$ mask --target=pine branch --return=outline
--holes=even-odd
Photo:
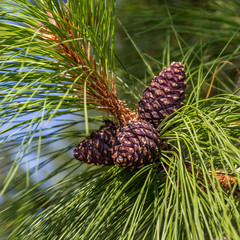
[[[11,182],[9,195],[15,200],[11,205],[7,200],[6,208],[0,222],[1,231],[8,231],[11,239],[77,239],[81,238],[92,239],[207,239],[221,238],[238,239],[240,229],[238,200],[233,191],[239,179],[236,169],[239,165],[239,116],[240,112],[239,96],[228,94],[200,100],[200,94],[214,68],[214,63],[224,60],[238,59],[239,51],[236,47],[233,53],[227,54],[223,51],[216,59],[210,58],[203,42],[188,45],[183,42],[175,28],[184,28],[183,24],[174,24],[179,18],[182,8],[177,9],[178,13],[169,26],[166,18],[159,19],[156,26],[167,27],[170,31],[163,31],[167,36],[165,41],[159,42],[159,34],[149,34],[151,39],[157,37],[157,44],[151,44],[151,52],[155,52],[152,47],[156,46],[159,54],[159,45],[164,44],[161,56],[154,59],[150,56],[144,55],[144,64],[150,59],[158,67],[170,63],[170,56],[178,60],[184,59],[188,64],[189,77],[188,82],[195,89],[190,94],[184,107],[159,123],[161,139],[170,142],[174,149],[162,149],[162,155],[167,155],[167,160],[161,156],[160,162],[148,165],[136,172],[124,171],[115,166],[106,171],[105,167],[87,168],[84,164],[74,163],[68,154],[74,141],[73,136],[82,137],[85,133],[78,128],[69,130],[69,127],[83,122],[76,120],[84,116],[75,114],[80,108],[72,96],[68,96],[69,84],[79,98],[84,98],[82,85],[87,82],[88,100],[88,107],[94,109],[104,104],[100,86],[104,86],[114,97],[115,85],[110,72],[114,72],[107,54],[113,48],[103,36],[101,31],[93,30],[103,16],[98,7],[104,1],[91,1],[96,12],[89,15],[85,12],[85,20],[73,13],[80,12],[82,1],[69,1],[69,15],[59,8],[57,0],[44,2],[43,11],[36,8],[27,7],[30,2],[26,0],[5,1],[11,6],[17,6],[7,21],[24,23],[20,26],[0,22],[2,60],[1,77],[2,104],[1,113],[3,124],[11,122],[15,125],[3,130],[2,150],[9,149],[14,153],[24,151],[24,158],[16,158],[17,166],[4,165],[3,176],[10,168],[12,172],[7,179],[7,184]],[[26,190],[23,176],[14,175],[18,168],[25,167],[25,158],[30,158],[29,163],[35,164],[36,158],[35,150],[42,148],[40,169],[44,166],[49,169],[49,175]],[[53,110],[55,116],[61,118],[54,127],[42,126],[43,122],[48,119]],[[48,167],[49,162],[58,164],[60,153],[66,153],[62,159],[64,163],[55,170]],[[218,77],[218,82],[224,86],[234,77]],[[46,153],[46,146],[57,141],[61,141],[57,149],[50,148]],[[27,120],[15,119],[19,116],[27,119],[29,112],[41,114]],[[139,84],[146,85],[139,76],[138,82],[132,82],[137,93]],[[174,40],[171,34],[172,28],[180,47],[174,49]],[[191,159],[191,170],[187,170],[186,159]],[[211,31],[207,28],[202,28],[204,32],[217,33],[216,28]],[[64,115],[69,119],[68,125],[61,122]],[[162,171],[156,171],[160,163],[166,168]],[[49,16],[45,12],[51,12],[54,21],[49,22]],[[95,124],[103,117],[90,118]],[[159,13],[152,16],[152,10],[150,17],[156,22]],[[38,72],[39,68],[55,73]],[[35,169],[30,169],[27,173],[31,177]],[[19,192],[17,188],[18,183],[24,184]],[[3,15],[13,9],[4,8]],[[190,32],[191,39],[200,39]],[[18,195],[12,197],[12,192],[17,189]],[[131,53],[134,64],[137,57]],[[128,51],[121,51],[129,58]],[[49,181],[53,178],[53,184],[49,187]],[[109,109],[114,100],[105,107]],[[224,21],[224,30],[226,26],[229,21]],[[189,17],[185,14],[185,18],[189,23]],[[164,163],[171,166],[168,170]],[[52,8],[52,3],[56,4],[56,8]],[[146,14],[139,14],[146,19]],[[71,111],[73,118],[68,118]],[[45,37],[42,29],[47,31]],[[21,147],[18,152],[19,139]],[[229,86],[224,90],[231,91]],[[106,32],[111,27],[105,27]],[[39,26],[36,22],[44,24]],[[189,31],[189,25],[185,29]],[[198,11],[200,17],[202,12]]]
[[[63,70],[67,68],[71,69],[67,72],[67,78],[71,79],[75,83],[73,89],[75,96],[77,96],[81,99],[83,99],[83,87],[85,80],[87,83],[87,96],[89,100],[99,106],[99,108],[108,111],[114,117],[117,122],[118,126],[122,126],[127,121],[134,118],[135,114],[129,109],[125,105],[117,96],[116,87],[114,77],[114,75],[109,73],[107,66],[103,67],[100,59],[96,65],[95,57],[91,52],[91,41],[93,44],[93,40],[89,41],[85,34],[77,29],[77,26],[74,26],[74,22],[70,20],[70,13],[68,10],[67,5],[64,6],[66,13],[64,24],[57,20],[60,16],[58,15],[53,15],[47,11],[49,21],[54,27],[54,32],[42,23],[40,23],[41,29],[40,31],[42,36],[46,41],[49,46],[54,46],[55,51],[59,53],[58,61],[66,63],[64,66],[59,66]],[[67,30],[63,37],[56,33]],[[78,45],[78,51],[70,45]],[[72,32],[77,31],[77,39]],[[98,18],[93,22],[97,24]]]

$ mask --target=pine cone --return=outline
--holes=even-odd
[[[142,121],[130,121],[124,126],[118,130],[113,144],[113,153],[112,157],[115,164],[124,169],[135,170],[139,169],[151,163],[157,159],[159,151],[160,137],[157,131],[153,126],[153,125],[145,121],[141,120]]]
[[[169,115],[176,111],[183,105],[183,101],[185,96],[184,91],[186,87],[184,67],[183,63],[177,62],[172,62],[170,66],[165,68],[162,73],[161,71],[158,77],[157,75],[148,87],[145,90],[142,97],[139,102],[138,115],[139,113],[140,118],[153,124],[156,129],[162,121]]]
[[[105,124],[100,127],[100,130],[91,133],[89,137],[88,137],[77,145],[73,152],[73,155],[77,160],[82,161],[89,164],[94,163],[95,165],[99,165],[103,164],[107,166],[112,165],[113,165],[113,161],[111,156],[112,142],[113,137],[116,135],[116,128],[113,122],[109,120],[105,120]]]
[[[217,169],[215,170],[216,174],[217,175],[213,174],[209,169],[209,175],[215,177],[213,178],[217,178],[219,182],[221,187],[226,191],[226,193],[230,194],[232,190],[235,186],[236,184],[236,187],[234,191],[234,195],[239,195],[240,193],[240,188],[238,185],[236,176],[232,176],[233,173],[226,172],[220,171]],[[196,168],[193,173],[192,171],[192,166],[188,163],[186,163],[185,162],[187,171],[191,173],[191,174],[194,173],[195,176],[197,176],[197,182],[201,189],[205,192],[207,192],[205,185],[205,180],[203,172],[199,171]],[[218,185],[216,184],[215,186],[217,190],[218,189]],[[211,184],[209,180],[206,181],[210,184]],[[213,190],[212,188],[209,189]]]
[[[229,175],[222,171],[216,171],[217,174],[216,175],[218,179],[220,184],[225,191],[229,194],[234,186],[236,183],[237,185],[237,177],[236,177]],[[234,191],[239,193],[239,189],[238,185]]]

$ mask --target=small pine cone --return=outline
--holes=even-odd
[[[229,194],[231,190],[234,186],[236,183],[237,185],[237,177],[232,176],[227,174],[226,173],[221,171],[217,171],[217,174],[216,174],[220,184],[225,191]],[[239,193],[239,187],[236,187],[236,189]]]
[[[221,187],[229,194],[236,184],[236,187],[234,193],[235,195],[239,195],[240,193],[240,188],[238,185],[237,181],[237,177],[231,176],[232,173],[231,173],[220,171],[216,169],[216,174],[217,175],[213,175],[211,171],[209,174],[214,176],[214,178],[217,178],[219,182]],[[196,169],[194,169],[194,175],[197,176],[198,180],[197,182],[201,189],[205,192],[207,192],[204,182],[205,182],[204,176],[203,172],[199,171]],[[186,163],[186,167],[188,172],[192,173],[192,167],[190,164]],[[218,189],[218,185],[216,184],[215,186],[217,190]],[[207,181],[210,185],[210,181],[208,180]],[[211,189],[212,191],[212,188]]]
[[[149,86],[147,86],[143,94],[143,97],[139,100],[139,104],[138,113],[140,118],[153,124],[156,129],[162,121],[169,115],[176,111],[182,106],[185,95],[184,91],[186,87],[186,81],[185,83],[186,76],[184,70],[184,65],[179,62],[172,62],[170,66],[164,68],[163,72],[160,72],[159,76],[156,76]]]
[[[135,170],[139,169],[151,163],[157,159],[159,151],[160,137],[157,131],[153,126],[153,125],[145,121],[141,120],[142,121],[133,121],[129,122],[124,126],[118,130],[113,145],[113,153],[112,157],[115,164],[124,169]]]
[[[105,120],[105,124],[100,127],[100,130],[91,133],[89,137],[88,137],[77,145],[73,152],[73,155],[77,160],[82,161],[89,164],[94,163],[95,165],[99,165],[103,164],[107,166],[112,165],[113,165],[113,161],[111,156],[112,150],[111,152],[112,146],[112,139],[116,134],[116,128],[113,122],[109,120]]]

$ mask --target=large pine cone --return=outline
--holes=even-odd
[[[135,170],[139,169],[151,163],[158,158],[159,152],[160,137],[157,131],[153,126],[153,125],[145,121],[141,120],[142,121],[133,121],[129,122],[124,126],[118,130],[114,141],[113,148],[113,153],[112,157],[115,164],[124,169]]]
[[[143,94],[143,97],[139,100],[139,104],[138,113],[140,118],[153,124],[156,129],[162,121],[169,115],[176,111],[182,106],[185,95],[184,91],[186,87],[186,81],[185,83],[186,76],[184,70],[184,65],[179,62],[174,62],[168,67],[164,68],[163,72],[160,72],[159,76],[156,76],[149,86],[147,86]]]
[[[100,127],[100,130],[91,133],[89,137],[88,137],[77,145],[73,152],[73,155],[77,160],[82,161],[89,164],[93,163],[97,165],[105,164],[106,166],[113,165],[113,162],[111,154],[112,152],[112,140],[113,138],[116,134],[116,128],[113,122],[109,120],[105,120],[105,124]]]

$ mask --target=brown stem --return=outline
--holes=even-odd
[[[83,59],[81,55],[78,52],[74,51],[70,45],[66,43],[62,43],[61,39],[47,28],[42,28],[44,29],[42,32],[44,36],[54,44],[60,43],[56,48],[57,52],[58,51],[81,67],[82,72],[83,76],[79,77],[79,72],[76,70],[70,70],[68,74],[70,78],[75,79],[76,77],[80,78],[78,80],[81,84],[86,81],[88,86],[87,92],[88,96],[103,108],[113,115],[116,121],[118,126],[122,126],[126,122],[132,119],[136,118],[136,114],[126,107],[124,103],[118,98],[116,92],[116,88],[113,76],[112,77],[112,81],[110,81],[108,71],[103,69],[100,61],[97,69],[96,64],[95,57],[91,57],[91,49],[89,43],[87,49],[81,47],[83,52],[87,57],[88,61]],[[68,19],[65,20],[70,24],[67,28],[68,33],[70,37],[74,41],[76,41],[73,34],[72,28]],[[51,21],[54,25],[61,29],[65,29],[59,22]],[[60,58],[60,60],[66,63],[70,68],[75,67]],[[83,89],[76,86],[75,88],[82,92]],[[51,19],[51,14],[48,14]],[[93,73],[92,69],[95,71]]]
[[[210,97],[209,96],[211,92],[212,87],[216,76],[217,72],[218,69],[220,64],[225,63],[225,64],[227,63],[235,67],[238,73],[239,74],[240,74],[240,70],[236,67],[235,66],[232,62],[226,61],[222,61],[218,63],[216,67],[211,81],[206,97],[206,99]]]

